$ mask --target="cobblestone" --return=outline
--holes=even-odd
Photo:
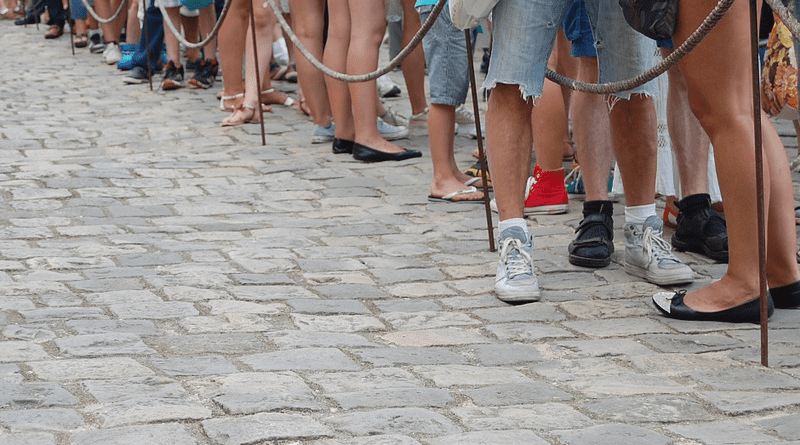
[[[498,253],[490,252],[483,206],[435,204],[426,201],[432,172],[426,127],[414,127],[402,145],[422,151],[424,157],[397,164],[363,164],[308,141],[312,123],[292,108],[276,107],[265,117],[266,145],[262,146],[259,125],[222,129],[214,90],[150,91],[147,86],[123,86],[121,73],[82,49],[71,55],[68,38],[44,41],[39,30],[2,21],[3,63],[0,67],[0,151],[0,368],[0,445],[215,445],[269,443],[284,445],[383,445],[800,444],[800,311],[777,310],[769,323],[769,369],[760,365],[760,332],[757,326],[688,322],[663,318],[648,300],[660,288],[625,274],[623,266],[622,204],[615,206],[616,251],[608,268],[590,270],[570,265],[565,252],[580,218],[581,196],[570,195],[570,212],[528,221],[536,238],[535,263],[542,290],[542,302],[514,306],[498,301],[491,292]],[[696,288],[721,276],[726,267],[694,254],[677,253],[697,274]],[[475,141],[459,134],[455,139],[458,166],[471,166]],[[791,122],[775,121],[790,156],[798,154]],[[387,102],[402,114],[411,114],[406,94]],[[297,85],[275,81],[274,86],[296,97]],[[800,174],[793,173],[796,190],[800,190]],[[402,86],[401,73],[389,73]]]

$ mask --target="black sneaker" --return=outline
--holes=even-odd
[[[706,194],[694,194],[686,197],[676,204],[679,210],[676,229],[671,241],[672,245],[677,252],[689,251],[699,253],[719,262],[728,263],[728,237],[726,224],[723,216],[711,209],[710,196]]]
[[[200,63],[200,65],[192,78],[188,80],[188,83],[197,88],[208,89],[214,84],[219,68],[217,61],[214,59],[206,59]]]
[[[184,66],[176,67],[173,61],[169,61],[166,67],[164,76],[161,85],[162,90],[171,90],[178,89],[183,87],[184,71]]]
[[[583,213],[584,217],[576,229],[577,234],[575,239],[568,246],[569,255],[568,259],[570,263],[577,266],[598,268],[608,266],[611,261],[611,256],[614,251],[613,238],[613,203],[609,201],[589,201],[584,203]]]

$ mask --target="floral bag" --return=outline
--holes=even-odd
[[[793,47],[793,41],[790,31],[777,15],[775,15],[775,22],[769,37],[763,63],[761,83],[761,97],[763,110],[772,117],[789,120],[798,120],[798,73],[796,57]]]

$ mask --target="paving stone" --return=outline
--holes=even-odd
[[[283,440],[301,440],[314,439],[333,436],[333,432],[330,428],[309,417],[295,414],[269,413],[261,413],[248,416],[232,418],[219,418],[202,421],[202,427],[213,443],[225,445],[241,445],[253,443]]]
[[[334,439],[323,440],[312,442],[313,445],[422,445],[418,441],[408,436],[387,434],[388,435],[377,435],[365,437],[355,437],[344,440]]]
[[[380,367],[393,366],[401,364],[421,365],[452,364],[467,364],[467,360],[462,356],[443,348],[414,348],[395,347],[391,348],[378,348],[350,351],[358,356],[361,360],[371,364],[373,366]]]
[[[38,344],[28,341],[4,341],[0,343],[0,363],[5,362],[20,362],[42,360],[51,358],[49,354]]]
[[[73,308],[65,307],[63,308],[53,308],[26,310],[19,311],[20,315],[29,323],[46,322],[50,322],[62,320],[89,319],[109,319],[100,308]]]
[[[776,443],[774,438],[741,423],[732,421],[706,423],[701,425],[676,425],[668,427],[669,430],[684,437],[700,441],[705,444],[711,445],[724,444],[744,444],[767,443]]]
[[[122,380],[106,380],[82,381],[85,390],[99,402],[84,407],[85,412],[93,416],[101,427],[108,428],[143,423],[182,420],[197,420],[210,418],[212,413],[210,409],[190,399],[189,394],[176,381],[159,377],[147,377],[138,379]]]
[[[646,343],[658,351],[668,353],[703,353],[707,352],[731,349],[744,346],[742,342],[728,337],[714,334],[682,335],[677,335],[672,334],[656,334],[643,336],[639,337]]]
[[[73,433],[70,437],[70,443],[74,445],[119,445],[131,443],[146,443],[150,445],[197,445],[201,443],[182,425],[173,423],[138,426],[112,428],[100,430],[90,430]]]
[[[553,433],[562,441],[568,445],[597,445],[613,443],[625,443],[647,445],[666,445],[674,443],[672,438],[643,427],[632,425],[609,424],[605,425],[599,425],[572,431],[558,431]]]
[[[527,383],[499,384],[489,385],[475,389],[468,389],[460,390],[460,393],[468,397],[478,406],[504,406],[521,405],[537,403],[569,401],[574,398],[571,394],[552,385],[545,383],[532,381]]]
[[[655,395],[653,396],[638,396],[600,400],[584,404],[582,410],[593,414],[595,418],[607,419],[613,422],[638,423],[656,422],[669,423],[710,421],[716,419],[702,404],[693,399],[676,395],[669,395],[665,396]]]
[[[203,396],[211,398],[229,414],[252,414],[260,412],[286,410],[311,411],[318,411],[323,409],[324,405],[317,400],[309,387],[297,374],[290,372],[271,372],[267,373],[239,373],[216,377],[206,381],[202,380],[193,382]],[[280,391],[275,390],[280,387]]]
[[[71,357],[92,357],[112,355],[121,355],[154,354],[157,352],[145,344],[140,337],[134,334],[124,333],[105,333],[101,334],[91,334],[60,338],[55,340],[57,346],[63,355]]]
[[[244,356],[240,357],[241,361],[255,370],[262,371],[303,370],[318,370],[341,371],[356,370],[361,368],[339,350],[330,348],[305,348],[305,349],[274,352]]]
[[[130,358],[122,357],[112,357],[110,358],[66,359],[35,362],[29,364],[32,370],[40,379],[58,381],[92,379],[117,379],[152,375],[153,371]]]
[[[91,304],[101,306],[115,304],[133,304],[143,302],[160,302],[163,300],[152,292],[147,290],[138,290],[132,289],[132,290],[92,293],[85,296],[86,300]]]
[[[368,371],[333,373],[316,373],[309,376],[309,380],[323,388],[327,393],[341,393],[371,390],[377,390],[385,388],[415,388],[423,386],[423,382],[406,370],[399,368],[376,368]]]
[[[549,443],[537,435],[532,431],[528,430],[502,430],[500,431],[482,431],[470,432],[429,439],[425,442],[431,445],[459,445],[463,444],[480,445],[514,445],[518,444],[541,445],[546,445]]]
[[[363,300],[382,299],[387,297],[387,294],[376,286],[369,284],[348,284],[333,284],[313,287],[313,291],[326,298],[333,299],[354,299]]]
[[[633,355],[628,358],[633,365],[644,372],[653,375],[676,376],[682,375],[687,369],[704,370],[720,370],[735,366],[741,366],[740,363],[729,358],[725,352],[713,353],[700,354],[688,353],[685,354],[675,353],[668,354],[660,353]]]
[[[15,325],[8,325],[3,328],[2,333],[7,339],[13,340],[28,341],[36,343],[43,343],[51,340],[55,338],[55,334],[51,330],[38,327],[30,327]]]
[[[524,322],[556,322],[564,320],[565,316],[561,313],[552,305],[545,303],[543,304],[529,304],[518,306],[512,306],[493,308],[475,310],[473,313],[480,318],[493,323]]]
[[[391,300],[377,300],[373,303],[382,313],[393,312],[411,312],[434,311],[441,311],[444,309],[433,301],[413,299],[393,299]]]
[[[265,320],[262,316],[250,314],[244,314],[230,313],[217,316],[202,316],[183,318],[177,323],[189,334],[195,334],[199,335],[204,334],[213,335],[217,333],[244,333],[265,332],[280,329],[288,328],[289,322],[279,323],[272,320]]]
[[[44,382],[42,383],[0,383],[0,406],[10,408],[26,409],[76,405],[79,401],[72,394],[55,383]]]
[[[378,331],[384,331],[386,326],[378,319],[372,316],[362,315],[322,315],[300,314],[293,313],[291,316],[294,323],[300,330],[309,330],[329,332],[341,332],[348,333]]]
[[[728,416],[746,414],[769,410],[773,410],[790,406],[796,406],[800,401],[800,396],[794,393],[789,393],[779,394],[773,393],[768,397],[764,397],[763,392],[753,391],[709,391],[697,393],[704,399],[713,406]]]
[[[58,408],[51,409],[31,409],[4,411],[0,411],[0,426],[7,428],[11,432],[41,431],[48,432],[65,432],[78,429],[84,426],[84,422],[82,416],[76,411],[72,409]]]
[[[732,391],[743,389],[750,390],[783,390],[790,391],[800,389],[800,381],[773,370],[766,369],[739,368],[709,371],[705,370],[687,371],[684,375],[696,381],[700,384],[717,390]],[[800,402],[800,394],[797,401]]]
[[[66,327],[78,335],[82,335],[108,333],[131,334],[139,336],[154,336],[159,334],[158,330],[153,322],[148,320],[107,320],[101,321],[87,320],[66,321]]]
[[[328,394],[342,409],[348,410],[372,408],[428,407],[444,407],[455,404],[455,400],[446,391],[427,388],[386,388],[367,391]]]
[[[543,324],[529,323],[504,323],[486,326],[486,330],[496,336],[503,341],[508,341],[528,343],[550,338],[574,338],[576,335],[569,331],[560,327]]]
[[[211,375],[228,374],[238,372],[238,368],[224,358],[217,356],[201,356],[199,357],[178,358],[150,359],[151,363],[167,375],[174,376],[190,376]]]
[[[465,365],[424,365],[413,367],[414,372],[434,382],[435,385],[440,387],[461,386],[486,385],[499,384],[522,384],[531,383],[530,379],[521,373],[513,369],[509,369],[498,367],[488,367]]]
[[[380,338],[397,346],[404,347],[425,347],[448,346],[455,346],[484,343],[490,343],[491,341],[476,330],[453,327],[411,331],[398,331],[380,335]]]
[[[439,311],[416,311],[414,312],[391,312],[383,314],[382,318],[392,325],[394,329],[407,331],[421,329],[435,329],[458,326],[475,326],[481,323],[465,314],[457,313],[450,313]]]
[[[504,430],[527,429],[543,430],[566,429],[576,429],[594,425],[593,421],[569,406],[561,403],[541,403],[533,405],[521,405],[505,407],[458,407],[451,410],[461,423],[469,426],[471,430]]]
[[[641,334],[669,332],[668,328],[659,322],[648,319],[636,318],[625,319],[615,318],[614,319],[575,321],[567,321],[563,322],[564,326],[585,335],[593,338],[624,337]]]
[[[783,439],[788,440],[795,440],[800,441],[800,414],[792,414],[763,419],[755,422],[764,429],[774,432]]]
[[[650,350],[635,340],[627,339],[596,339],[594,340],[559,341],[551,344],[551,349],[556,353],[573,359],[577,358],[598,357],[622,357],[639,355],[644,354],[651,354]]]
[[[304,313],[320,315],[342,314],[361,315],[367,315],[371,314],[370,310],[361,302],[357,300],[334,300],[330,301],[315,299],[297,299],[287,302],[292,309],[294,313]]]
[[[265,333],[271,342],[275,343],[282,349],[304,348],[308,347],[329,348],[366,348],[379,347],[383,345],[371,341],[361,335],[357,334],[330,332],[302,331],[285,330],[283,331],[269,332]]]
[[[541,361],[545,359],[536,348],[530,345],[512,344],[480,344],[462,348],[459,352],[485,366],[500,366],[531,362]]]
[[[163,353],[173,356],[185,356],[215,354],[244,354],[266,350],[266,345],[259,335],[250,333],[230,333],[227,334],[173,335],[149,338],[147,342]]]
[[[282,304],[268,304],[231,300],[211,300],[203,303],[203,306],[208,307],[212,315],[218,315],[235,313],[246,314],[252,314],[273,315],[282,313],[287,307]]]
[[[431,410],[420,408],[387,408],[374,410],[367,412],[352,412],[326,418],[325,422],[340,431],[355,435],[397,434],[414,435],[418,434],[433,435],[455,434],[461,432],[460,428],[447,418]]]
[[[632,301],[624,300],[620,301],[598,300],[590,300],[586,301],[565,301],[559,305],[559,309],[580,320],[599,320],[611,318],[631,318],[644,316],[652,314],[652,308],[647,306],[640,301]]]
[[[0,442],[6,445],[56,445],[56,443],[54,435],[50,433],[36,432],[31,433],[0,433]]]

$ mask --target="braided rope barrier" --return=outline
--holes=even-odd
[[[106,24],[111,22],[117,19],[120,15],[123,9],[123,7],[127,5],[128,0],[122,0],[118,8],[114,14],[109,18],[103,18],[98,15],[94,9],[89,3],[88,0],[81,0],[87,10],[93,18],[102,24]]]
[[[168,14],[166,7],[163,6],[161,1],[155,0],[162,14],[163,21],[173,34],[178,39],[179,43],[188,48],[199,48],[203,47],[216,37],[223,22],[227,16],[231,4],[233,0],[225,0],[223,8],[213,28],[206,37],[206,38],[199,42],[193,43],[186,40],[171,19]]]
[[[282,12],[275,2],[275,0],[267,0],[275,13],[281,26],[291,40],[300,51],[305,58],[317,68],[327,75],[335,79],[347,82],[363,82],[373,80],[389,72],[399,65],[405,57],[417,47],[434,23],[447,1],[448,0],[438,0],[426,21],[425,21],[409,43],[401,52],[384,67],[370,73],[359,75],[349,75],[337,72],[329,68],[322,63],[307,50],[294,33],[291,28],[282,16]]]

